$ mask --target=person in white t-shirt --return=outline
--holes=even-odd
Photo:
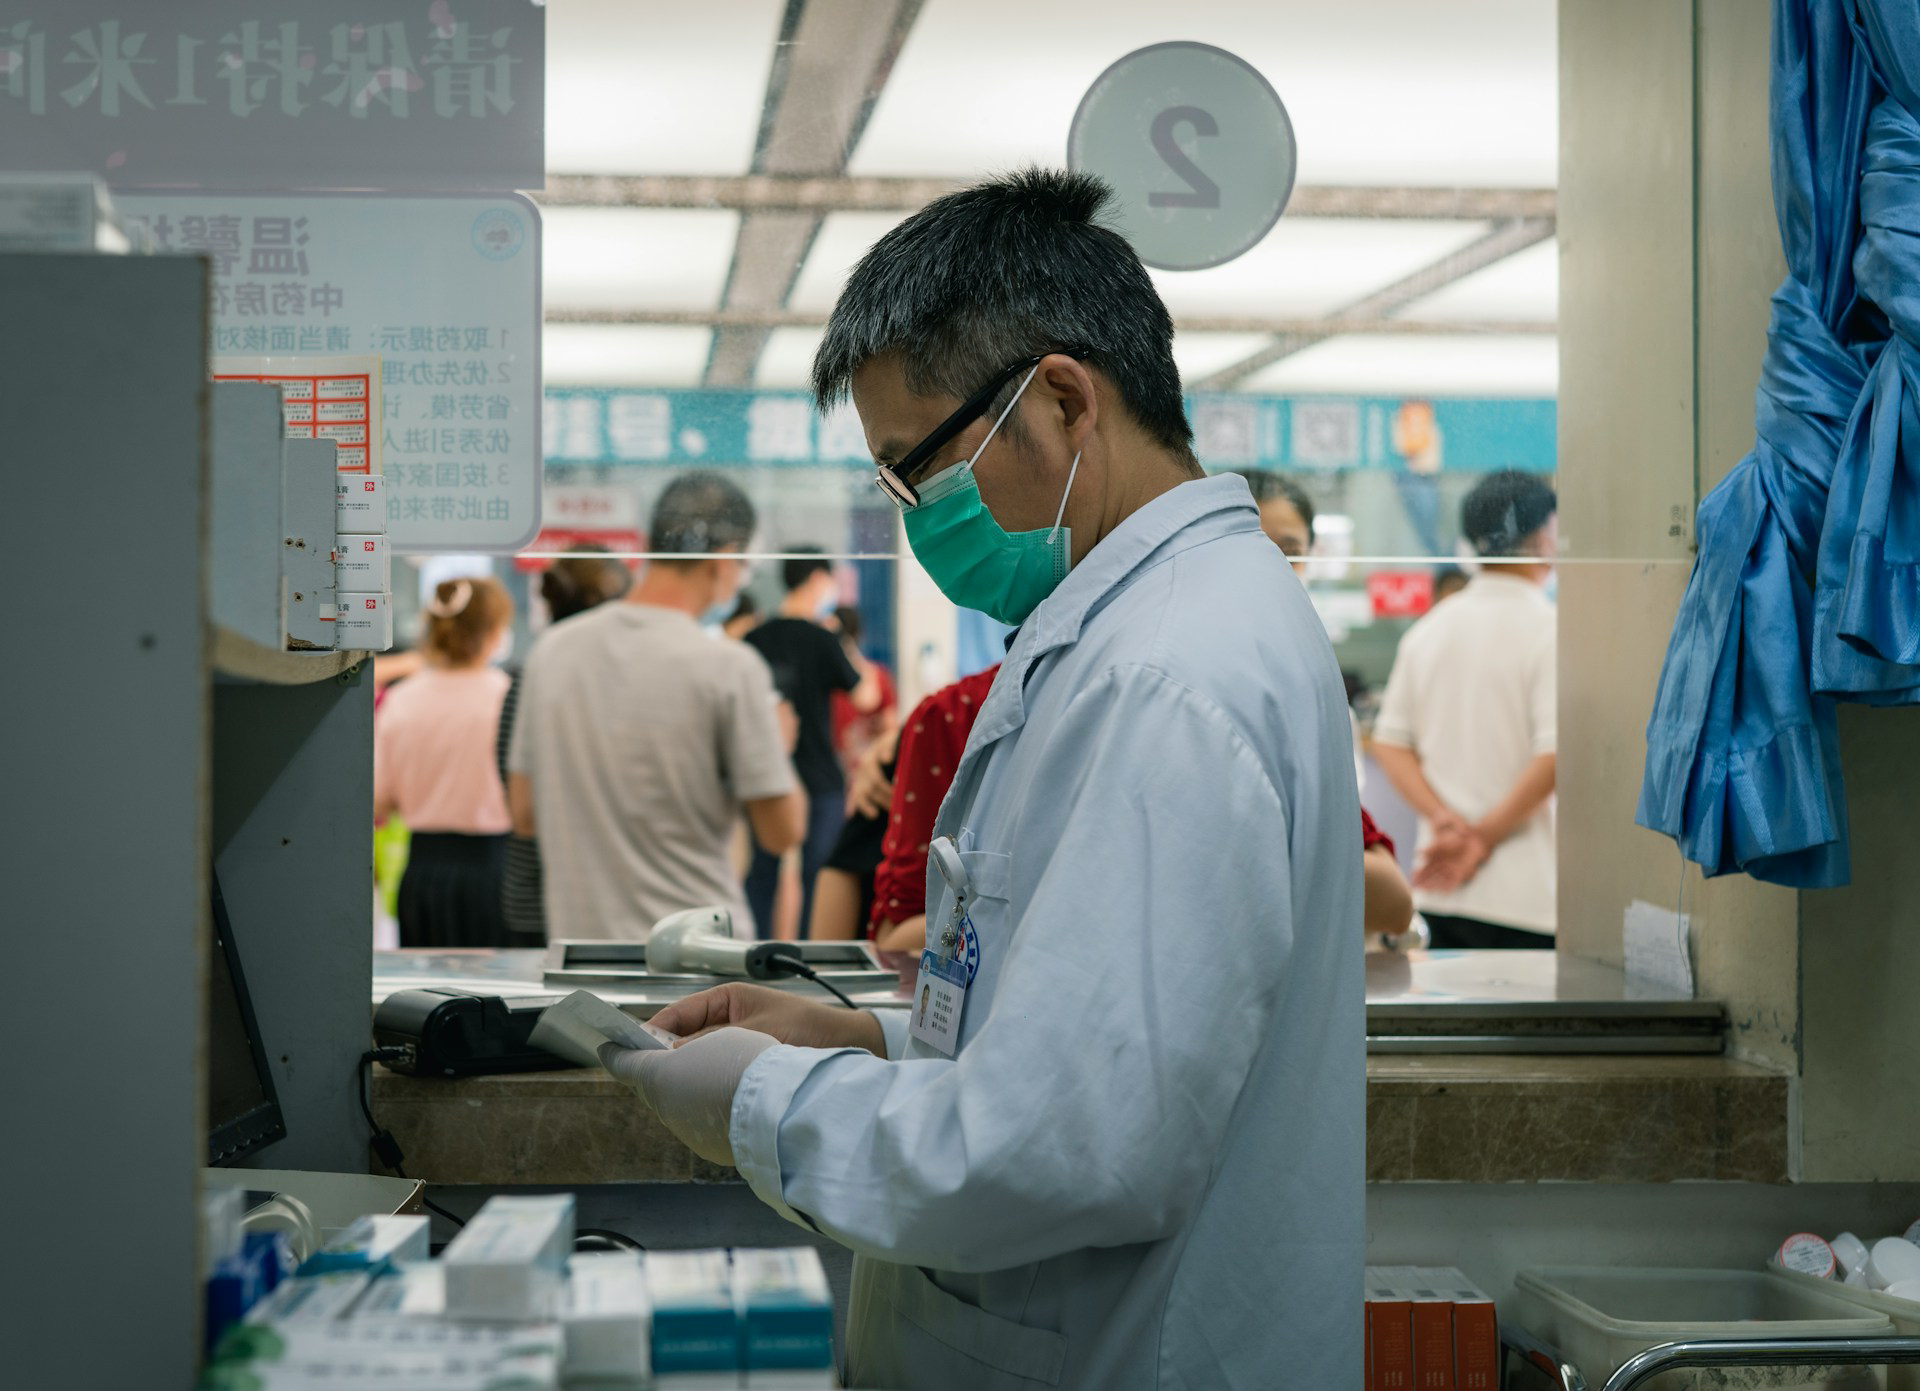
[[[1484,565],[1462,592],[1428,612],[1402,639],[1374,729],[1374,752],[1381,769],[1421,818],[1414,900],[1432,930],[1434,947],[1551,948],[1555,929],[1556,855],[1553,796],[1556,777],[1556,609],[1546,590],[1556,552],[1556,495],[1540,475],[1506,470],[1481,480],[1462,503],[1462,533],[1478,555],[1508,562]]]

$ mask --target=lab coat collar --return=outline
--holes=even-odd
[[[1193,547],[1225,535],[1259,531],[1259,515],[1246,480],[1236,474],[1185,482],[1140,508],[1105,537],[1072,570],[1017,631],[1002,670],[982,708],[968,752],[969,756],[1024,724],[1024,686],[1034,664],[1049,653],[1076,643],[1092,613],[1147,569]]]
[[[1148,568],[1198,544],[1235,532],[1259,530],[1259,515],[1246,480],[1236,474],[1184,482],[1137,510],[1097,544],[1040,605],[1023,628],[1010,660],[1031,660],[1077,640],[1093,610]]]

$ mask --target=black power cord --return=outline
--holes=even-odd
[[[770,958],[769,964],[774,972],[793,975],[816,983],[832,994],[849,1009],[858,1008],[848,996],[832,983],[797,958],[783,955]]]
[[[372,1063],[404,1061],[408,1055],[408,1050],[400,1047],[381,1047],[364,1052],[356,1067],[360,1105],[371,1132],[371,1142],[376,1157],[398,1177],[407,1178],[402,1166],[404,1155],[395,1137],[378,1124],[370,1106],[370,1078]],[[423,1206],[459,1228],[464,1227],[465,1220],[422,1196]]]

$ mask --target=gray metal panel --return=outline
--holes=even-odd
[[[286,628],[286,591],[281,570],[281,446],[285,434],[280,391],[275,385],[226,381],[213,385],[212,490],[212,615],[215,623],[256,643],[276,648],[283,645]]]
[[[15,331],[0,336],[0,438],[6,439],[10,515],[32,523],[13,527],[5,576],[14,604],[12,650],[34,655],[30,670],[4,687],[0,782],[7,790],[5,937],[12,955],[0,1181],[8,1194],[8,1325],[6,1382],[20,1387],[189,1387],[198,1363],[197,1193],[206,1137],[201,1072],[207,921],[205,581],[207,275],[198,259],[0,255],[0,300]]]
[[[281,495],[282,558],[289,595],[288,618],[312,625],[288,632],[289,646],[300,644],[329,649],[334,645],[332,621],[320,621],[320,610],[311,602],[314,594],[334,587],[333,547],[335,542],[337,445],[330,440],[282,440]]]
[[[260,1151],[248,1162],[280,1168],[365,1172],[368,1139],[354,1094],[357,1059],[370,1044],[369,984],[372,971],[372,684],[368,665],[336,678],[303,686],[221,684],[214,691],[213,842],[223,893],[287,1126],[288,1138]]]

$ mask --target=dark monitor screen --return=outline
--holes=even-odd
[[[213,941],[210,953],[207,1036],[208,1164],[228,1164],[287,1134],[249,996],[232,928],[217,878],[210,878]]]

